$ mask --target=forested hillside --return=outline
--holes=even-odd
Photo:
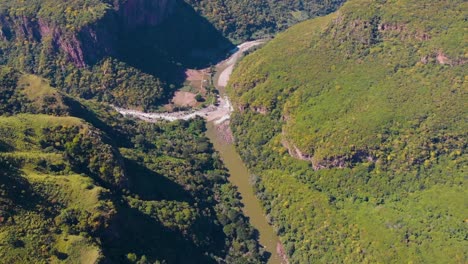
[[[40,75],[51,80],[56,87],[72,95],[87,99],[95,99],[126,107],[140,108],[145,110],[154,109],[171,98],[175,88],[180,88],[184,80],[184,69],[189,68],[203,68],[222,58],[234,47],[227,39],[183,1],[167,0],[142,0],[112,1],[102,0],[86,1],[82,0],[66,1],[33,0],[15,1],[0,2],[0,64],[7,65],[26,72]]]
[[[407,263],[466,263],[467,205],[466,177],[467,159],[467,80],[465,18],[468,5],[465,1],[432,1],[398,0],[389,1],[349,0],[338,12],[302,23],[280,34],[263,48],[245,58],[234,72],[228,88],[237,110],[231,125],[241,154],[253,173],[257,191],[271,220],[276,227],[292,263]]]
[[[168,101],[185,80],[184,70],[209,67],[225,57],[235,47],[231,42],[270,35],[300,20],[334,10],[342,1],[287,1],[262,3],[258,2],[211,2],[225,6],[228,13],[219,15],[209,2],[165,0],[78,0],[64,1],[42,0],[0,1],[0,241],[0,263],[19,263],[264,263],[267,257],[258,243],[257,233],[244,216],[236,188],[227,182],[228,173],[205,135],[205,125],[202,119],[169,123],[150,124],[123,118],[104,102],[119,106],[152,111]]]
[[[205,125],[202,119],[171,123],[151,124],[125,119],[111,109],[95,102],[77,100],[65,95],[51,87],[48,81],[33,75],[26,75],[8,67],[1,67],[0,72],[0,236],[0,263],[55,263],[62,261],[69,263],[187,263],[261,263],[263,256],[254,231],[243,214],[236,189],[226,181],[227,171],[204,134]]]
[[[177,88],[181,88],[185,79],[184,71],[188,68],[206,68],[225,58],[228,52],[235,47],[227,38],[237,42],[252,38],[268,36],[306,18],[327,13],[333,10],[344,1],[336,0],[323,2],[314,0],[304,1],[200,1],[165,0],[91,0],[56,1],[48,0],[14,0],[0,2],[0,64],[7,65],[26,72],[39,75],[48,79],[58,88],[74,96],[86,99],[95,99],[128,108],[138,108],[142,110],[155,110],[161,105],[168,102]]]
[[[310,18],[330,13],[342,4],[345,0],[329,0],[325,1],[311,0],[248,0],[186,0],[186,2],[193,6],[195,10],[204,16],[210,21],[225,35],[236,42],[243,41],[247,39],[268,37],[296,23]]]

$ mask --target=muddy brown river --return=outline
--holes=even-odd
[[[267,221],[262,206],[254,193],[252,185],[250,183],[250,174],[248,170],[236,150],[234,145],[226,141],[216,127],[221,122],[207,122],[207,136],[213,144],[215,149],[219,152],[224,164],[230,173],[229,181],[238,188],[244,208],[243,209],[245,215],[249,218],[250,222],[259,232],[259,242],[271,255],[267,264],[282,264],[282,259],[277,252],[277,247],[279,243],[279,239],[276,234],[273,228]],[[244,42],[244,44],[238,46],[239,51],[235,53],[229,59],[217,65],[217,73],[214,77],[214,83],[219,92],[221,97],[226,97],[225,88],[232,72],[235,64],[242,55],[242,53],[254,46],[261,44],[263,41]]]
[[[277,253],[276,250],[279,240],[272,226],[270,226],[266,219],[259,201],[255,195],[252,187],[250,183],[250,175],[248,170],[236,150],[233,144],[227,143],[222,139],[220,137],[213,121],[207,124],[207,136],[213,144],[215,149],[219,152],[224,163],[230,174],[229,181],[238,188],[238,191],[241,195],[244,206],[243,210],[245,215],[250,218],[250,223],[258,230],[260,243],[271,255],[268,261],[268,264],[282,264],[281,259]]]

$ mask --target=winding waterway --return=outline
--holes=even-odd
[[[236,150],[233,144],[227,142],[221,138],[214,122],[209,122],[207,126],[208,129],[206,134],[213,144],[215,149],[219,152],[224,164],[228,170],[230,175],[229,180],[233,185],[237,186],[238,191],[241,195],[241,200],[244,205],[243,212],[250,219],[250,223],[258,230],[260,243],[271,255],[268,262],[270,264],[281,264],[281,259],[277,252],[277,248],[279,240],[272,226],[269,225],[266,219],[259,201],[255,195],[252,187],[250,183],[250,175],[248,170]]]
[[[229,181],[238,188],[244,206],[243,210],[245,215],[250,218],[250,223],[258,230],[260,243],[271,255],[268,261],[269,264],[281,264],[281,258],[277,252],[277,248],[280,242],[272,226],[267,221],[262,208],[260,202],[255,195],[250,180],[250,174],[248,170],[236,150],[232,142],[224,138],[219,127],[222,122],[208,121],[206,134],[213,144],[215,149],[220,153],[222,160],[229,172],[230,176]],[[214,83],[220,94],[221,98],[228,98],[224,91],[236,63],[245,51],[263,42],[248,42],[239,46],[237,52],[227,60],[217,65],[217,73],[214,79]]]
[[[226,122],[229,122],[230,116],[233,109],[224,89],[227,84],[236,62],[242,55],[247,50],[264,42],[262,41],[251,41],[239,45],[230,57],[216,66],[217,72],[214,78],[214,83],[220,94],[217,106],[213,105],[207,107],[196,111],[190,111],[170,113],[146,113],[134,110],[124,109],[116,107],[116,110],[122,114],[136,117],[149,122],[156,122],[160,120],[165,120],[172,121],[180,119],[186,120],[199,116],[204,117],[207,121],[207,136],[213,144],[215,149],[219,152],[224,163],[230,174],[229,181],[238,188],[244,208],[243,209],[245,215],[249,218],[250,222],[259,232],[259,242],[271,255],[267,264],[282,264],[282,258],[278,253],[278,247],[282,248],[279,240],[273,228],[267,221],[260,203],[256,196],[250,183],[250,173],[241,159],[234,146],[229,140],[225,140],[224,132],[230,134],[229,128]],[[219,129],[221,125],[225,125],[223,129]]]

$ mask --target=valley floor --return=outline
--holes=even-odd
[[[125,116],[133,116],[148,122],[156,122],[162,120],[172,121],[179,120],[188,120],[199,116],[205,118],[208,122],[213,121],[218,124],[220,124],[229,119],[233,109],[232,105],[228,97],[222,91],[227,84],[236,63],[246,51],[265,42],[264,40],[256,40],[243,43],[237,47],[229,58],[217,64],[216,67],[218,74],[216,74],[214,82],[217,89],[220,90],[220,96],[218,96],[216,104],[207,106],[207,107],[197,110],[171,112],[155,113],[148,113],[140,111],[115,107],[117,111]]]
[[[256,197],[249,180],[250,174],[236,151],[232,141],[225,138],[232,138],[232,133],[229,128],[229,122],[231,114],[234,110],[230,101],[224,90],[227,84],[237,62],[245,52],[254,47],[264,43],[263,39],[243,43],[237,47],[229,58],[216,65],[217,73],[214,78],[214,83],[220,94],[217,99],[216,105],[212,105],[198,110],[160,113],[147,113],[139,111],[114,107],[118,112],[126,116],[132,116],[148,122],[157,122],[163,120],[171,121],[182,120],[188,120],[198,116],[202,117],[209,123],[207,135],[213,143],[216,150],[220,152],[223,162],[230,172],[229,181],[237,187],[244,205],[244,212],[250,219],[251,224],[258,229],[260,243],[272,254],[269,259],[268,263],[272,264],[287,263],[287,258],[284,253],[284,249],[271,225],[267,222],[259,201]]]

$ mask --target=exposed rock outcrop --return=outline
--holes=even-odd
[[[406,37],[414,38],[421,41],[427,41],[431,39],[431,36],[427,33],[419,30],[419,31],[412,32],[409,30],[407,25],[403,23],[382,23],[378,26],[379,32],[385,33],[389,32],[387,33],[399,34],[401,39],[408,38]]]
[[[51,40],[51,43],[56,50],[63,52],[72,63],[78,67],[84,67],[99,61],[102,57],[115,54],[116,46],[119,34],[141,27],[150,27],[157,26],[172,13],[176,0],[128,0],[126,1],[115,1],[113,8],[109,8],[103,16],[99,19],[78,29],[70,29],[56,24],[36,15],[36,17],[21,16],[17,17],[11,17],[5,14],[0,14],[0,40],[5,41],[23,41],[42,42],[46,39]]]
[[[311,163],[312,167],[315,171],[323,169],[338,168],[346,168],[353,167],[357,163],[365,162],[369,162],[373,163],[377,160],[366,151],[358,150],[353,152],[353,154],[349,156],[342,156],[328,157],[319,159],[316,157],[303,152],[298,147],[291,143],[287,140],[283,138],[281,142],[284,148],[286,148],[290,156],[297,159],[307,161]]]
[[[450,58],[441,50],[438,51],[430,55],[426,55],[421,57],[420,62],[423,64],[433,63],[437,63],[441,65],[446,65],[453,66],[464,65],[467,61],[467,59],[462,57]]]
[[[461,57],[457,58],[449,58],[444,52],[440,50],[435,54],[435,58],[438,64],[445,65],[456,66],[465,64],[467,61],[466,59]]]

